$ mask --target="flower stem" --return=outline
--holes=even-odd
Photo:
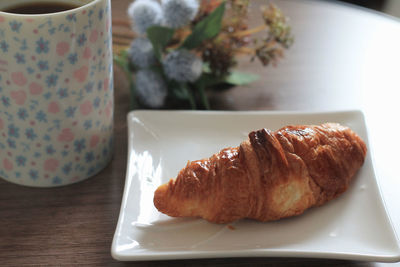
[[[138,106],[138,104],[136,100],[135,87],[131,71],[128,64],[127,57],[122,55],[115,55],[114,58],[114,62],[119,66],[120,66],[124,73],[128,79],[129,83],[130,95],[131,109],[136,109]]]
[[[197,108],[195,99],[189,88],[188,89],[185,85],[184,90],[186,90],[189,102],[192,109],[192,110],[196,110]]]
[[[239,55],[254,55],[256,53],[255,49],[248,47],[241,47],[239,48],[238,48],[234,51]]]
[[[205,108],[205,109],[210,110],[210,105],[206,94],[204,88],[204,86],[199,86],[198,88],[198,92],[199,91],[202,103]]]
[[[129,79],[130,87],[129,85],[130,89],[130,100],[131,110],[137,109],[138,108],[138,104],[136,100],[136,99],[135,95],[136,96],[135,92],[136,90],[134,82],[132,78],[131,76]]]
[[[264,24],[263,24],[254,28],[243,31],[240,31],[236,33],[234,33],[234,36],[238,38],[240,37],[244,37],[261,31],[267,28],[268,28],[268,26]]]

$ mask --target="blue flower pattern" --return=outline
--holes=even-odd
[[[2,96],[1,99],[1,101],[4,107],[9,107],[10,105],[10,98],[5,96]]]
[[[73,65],[77,62],[78,58],[77,53],[73,53],[69,55],[68,58],[69,61],[71,65]]]
[[[24,64],[26,63],[25,59],[25,55],[21,53],[16,53],[14,56],[15,59],[17,64]]]
[[[79,139],[81,140],[77,140],[74,142],[75,152],[81,153],[83,149],[84,150],[86,148],[86,144],[85,139]]]
[[[47,75],[46,82],[47,86],[50,87],[55,87],[57,84],[58,79],[58,75],[56,74],[52,74],[48,76]]]
[[[42,110],[38,111],[36,114],[36,118],[38,122],[42,122],[46,123],[48,122],[47,119],[47,114]]]
[[[76,109],[78,108],[70,106],[65,110],[65,114],[67,118],[73,118],[75,115]]]
[[[49,70],[49,65],[48,61],[40,60],[37,64],[38,69],[39,67],[39,71],[44,71]]]
[[[10,22],[9,21],[9,25],[12,31],[18,33],[20,32],[20,29],[22,25],[22,22],[19,22],[15,20],[14,20]]]
[[[8,47],[9,47],[8,43],[4,40],[0,42],[0,48],[4,54],[5,53],[8,52]]]
[[[84,44],[85,46],[85,44],[87,40],[86,35],[83,33],[79,35],[77,40],[78,46],[82,47]]]
[[[14,148],[15,149],[16,148],[16,144],[15,140],[11,139],[7,139],[7,143],[9,148]]]
[[[49,48],[49,43],[51,43],[47,40],[44,40],[43,37],[40,37],[40,39],[36,41],[36,53],[40,54],[43,53],[47,54],[48,53],[50,49]]]
[[[28,115],[28,113],[26,109],[24,108],[20,108],[18,111],[17,115],[19,119],[26,121],[25,120],[27,119]]]
[[[27,158],[21,155],[16,157],[16,162],[18,166],[25,166],[27,159]]]
[[[25,134],[27,139],[33,141],[37,138],[37,136],[33,128],[28,128],[27,130],[26,128]]]
[[[59,88],[57,92],[57,96],[58,95],[60,99],[67,98],[69,94],[68,93],[68,88]]]
[[[8,129],[8,134],[10,137],[19,138],[19,128],[17,127],[13,124],[9,124]]]
[[[81,180],[100,171],[111,158],[113,138],[112,118],[113,98],[113,79],[104,79],[112,73],[112,60],[110,16],[110,8],[103,3],[89,8],[86,14],[86,20],[81,14],[72,13],[64,17],[64,21],[46,18],[28,21],[7,20],[0,24],[0,32],[11,32],[13,36],[0,39],[0,147],[5,153],[0,153],[0,177],[17,182],[27,178],[33,184],[39,181],[59,185]],[[64,70],[69,69],[79,70],[82,66],[81,55],[88,46],[96,56],[87,61],[88,72],[85,81],[77,88],[70,87],[71,82],[78,83],[73,79],[80,79]],[[21,64],[21,72],[14,78],[12,73],[7,71],[7,64]],[[57,45],[62,41],[70,42],[70,46],[67,53],[59,52]],[[21,85],[13,87],[14,95],[10,94],[9,90],[2,90],[16,81],[21,81]],[[36,39],[26,39],[27,29],[32,35],[32,25],[36,25],[35,31]],[[71,30],[71,21],[83,26],[76,31]],[[93,43],[92,31],[97,31],[99,40]],[[83,105],[88,105],[90,114],[86,115]],[[63,33],[67,38],[53,39],[56,34],[61,37]],[[108,22],[107,32],[102,28]],[[56,60],[51,57],[59,53]],[[30,23],[28,28],[24,23]]]
[[[48,155],[52,155],[56,152],[52,144],[48,145],[46,148],[46,152]]]

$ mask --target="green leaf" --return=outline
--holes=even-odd
[[[205,91],[205,87],[203,86],[199,86],[197,89],[200,95],[200,98],[203,105],[205,109],[210,110],[210,106],[209,101],[207,95]]]
[[[147,35],[153,46],[154,52],[158,60],[161,60],[162,53],[165,48],[172,38],[174,34],[175,30],[167,27],[157,26],[152,26],[147,29]]]
[[[195,26],[192,33],[186,38],[181,47],[189,50],[198,47],[202,42],[206,40],[214,37],[220,32],[221,28],[222,19],[224,14],[225,8],[225,2],[219,6],[209,15],[198,23]]]
[[[197,86],[206,88],[217,84],[225,82],[224,79],[224,77],[216,76],[210,73],[203,73],[201,76],[195,83]]]
[[[245,85],[253,82],[259,79],[259,76],[255,74],[245,73],[236,71],[232,71],[225,79],[225,82],[234,85]]]
[[[208,62],[204,62],[203,64],[203,68],[201,69],[203,69],[203,73],[210,73],[212,72],[210,66]]]
[[[129,80],[130,98],[131,109],[137,109],[139,106],[136,100],[136,87],[134,82],[132,78],[132,75],[130,75]]]
[[[194,96],[190,89],[191,88],[188,88],[187,84],[181,83],[174,83],[173,88],[173,92],[174,96],[178,98],[189,102],[192,109],[196,109],[196,101]]]
[[[120,55],[114,55],[114,62],[119,66],[125,71],[129,70],[129,63],[126,56],[122,53],[126,51],[122,51]]]

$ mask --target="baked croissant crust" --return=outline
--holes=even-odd
[[[227,223],[243,218],[249,218],[261,221],[270,221],[301,214],[310,207],[321,205],[343,193],[348,187],[357,170],[362,166],[366,153],[366,146],[362,139],[349,128],[336,123],[326,123],[321,125],[309,125],[287,126],[273,132],[266,129],[250,132],[248,140],[244,141],[237,147],[226,148],[208,158],[190,162],[181,170],[176,178],[158,187],[154,195],[154,205],[161,212],[174,217],[201,217],[211,222],[218,223]]]

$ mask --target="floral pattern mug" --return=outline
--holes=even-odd
[[[64,185],[74,183],[92,176],[104,168],[111,159],[113,150],[113,78],[110,0],[73,0],[68,2],[78,4],[77,8],[57,13],[34,15],[13,14],[0,11],[0,177],[11,182],[28,186],[47,187]],[[6,3],[0,3],[0,10],[5,8]],[[9,5],[15,1],[4,1]]]

